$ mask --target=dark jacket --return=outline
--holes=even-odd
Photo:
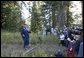
[[[22,27],[21,31],[21,35],[23,39],[24,43],[24,47],[29,44],[29,34],[30,32],[25,28],[27,27]]]
[[[68,37],[72,40],[75,38],[70,34],[72,34],[74,33],[70,30],[68,30]]]
[[[74,45],[75,46],[75,50],[77,53],[77,55],[79,50],[80,44],[83,40],[83,38],[84,37],[80,36],[79,41],[78,39]]]
[[[24,37],[28,38],[29,36],[29,32],[24,26],[21,30],[21,34],[24,39]],[[23,35],[24,35],[24,36],[23,37]]]

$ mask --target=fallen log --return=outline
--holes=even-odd
[[[27,53],[33,50],[39,46],[41,44],[38,44],[38,45],[29,49],[25,52],[24,51],[23,56]]]

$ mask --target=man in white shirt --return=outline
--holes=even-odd
[[[65,37],[63,33],[60,34],[60,40],[63,47],[64,45],[64,39]]]
[[[51,30],[52,34],[54,34],[54,29],[52,27]]]

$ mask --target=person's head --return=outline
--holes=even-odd
[[[23,22],[22,27],[25,27],[25,23],[24,24]]]
[[[21,21],[21,26],[23,27],[25,25],[25,21]]]

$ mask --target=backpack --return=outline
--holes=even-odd
[[[68,58],[69,57],[75,57],[75,53],[73,48],[67,48],[66,50]]]

